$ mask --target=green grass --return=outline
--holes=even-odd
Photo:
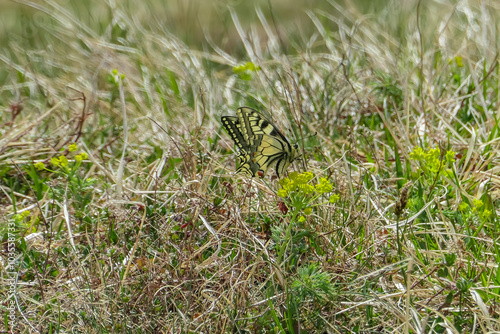
[[[118,2],[113,8],[102,2],[68,2],[62,7],[51,1],[2,4],[0,38],[0,208],[2,287],[2,329],[19,332],[158,333],[473,333],[500,331],[499,206],[498,102],[499,72],[497,40],[499,17],[494,0],[455,5],[432,0],[399,4],[378,2],[297,2],[293,7],[279,1],[257,2],[255,7],[244,3],[171,2],[167,5]],[[269,174],[263,181],[235,175],[234,146],[219,121],[244,104],[262,111],[299,147],[304,159],[296,161],[281,181]],[[15,300],[15,329],[9,322],[7,305]]]

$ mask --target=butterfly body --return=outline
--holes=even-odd
[[[285,172],[288,167],[298,156],[297,149],[297,145],[291,145],[286,138],[273,124],[257,111],[248,107],[242,107],[237,110],[236,116],[222,116],[221,119],[223,125],[239,150],[237,158],[239,163],[237,173],[242,173],[252,177],[256,175],[263,177],[267,171],[269,167],[273,167],[279,177]]]

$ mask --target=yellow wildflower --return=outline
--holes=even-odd
[[[329,202],[333,204],[337,202],[340,198],[341,197],[337,194],[334,194],[329,197]]]
[[[285,189],[279,189],[277,193],[277,196],[284,198],[287,197],[288,193]]]
[[[34,167],[38,170],[42,170],[45,169],[45,164],[43,162],[39,162],[35,164],[34,163]]]
[[[65,157],[67,156],[61,155],[59,158],[60,165],[64,167],[68,166],[69,162],[67,158]]]

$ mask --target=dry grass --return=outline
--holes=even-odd
[[[22,15],[14,6],[12,12],[26,25],[20,31],[15,19],[9,27],[18,33],[4,38],[6,47],[0,52],[0,103],[5,111],[0,118],[0,208],[5,252],[0,259],[6,288],[14,276],[15,298],[2,288],[2,300],[16,300],[15,332],[243,333],[315,333],[481,333],[500,331],[498,302],[500,290],[498,204],[499,197],[498,124],[498,4],[494,1],[448,3],[427,1],[379,6],[363,3],[307,5],[308,11],[285,12],[277,2],[271,15],[265,3],[252,11],[253,22],[240,22],[245,13],[227,6],[215,11],[229,31],[214,23],[205,33],[187,37],[164,28],[145,6],[118,4],[103,15],[102,4],[81,12],[46,1],[36,4],[22,1]],[[222,131],[219,119],[245,104],[266,112],[303,151],[305,159],[289,168],[327,178],[340,199],[333,204],[324,196],[313,203],[312,212],[300,220],[303,210],[275,195],[280,186],[275,179],[253,180],[233,175],[235,165],[231,139]],[[236,67],[251,61],[261,70],[233,73]],[[8,276],[8,254],[16,256],[16,275]],[[63,155],[70,159],[66,168],[63,160],[51,165],[51,159]],[[78,151],[68,149],[76,142]],[[46,169],[35,168],[42,161]]]

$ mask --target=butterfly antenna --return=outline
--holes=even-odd
[[[317,135],[317,131],[314,131],[316,132],[312,135],[305,137],[304,140],[309,138],[314,137]]]
[[[317,135],[317,130],[314,134],[303,138],[303,140],[305,140],[309,138],[314,137]]]

